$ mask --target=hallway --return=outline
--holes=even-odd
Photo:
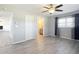
[[[35,39],[26,41],[26,42],[14,44],[15,45],[8,45],[4,47],[0,47],[0,53],[2,54],[6,53],[4,54],[72,54],[77,53],[75,54],[79,53],[79,41],[64,39],[62,39],[50,37],[42,37],[40,34],[40,37],[39,35],[35,41]]]

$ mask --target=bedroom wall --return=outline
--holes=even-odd
[[[55,18],[50,16],[46,17],[44,21],[45,23],[45,29],[44,32],[45,30],[44,35],[47,36],[55,36]]]
[[[23,14],[17,14],[17,13],[13,15],[13,19],[12,23],[13,21],[12,28],[13,40],[12,44],[13,43],[17,43],[25,40],[25,16],[24,18]]]

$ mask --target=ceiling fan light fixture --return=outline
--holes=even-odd
[[[55,11],[56,10],[52,9],[47,12],[51,13],[54,13]]]
[[[60,9],[59,8],[63,6],[62,4],[58,5],[52,4],[47,4],[49,5],[42,7],[46,9],[46,10],[42,12],[47,12],[51,14],[55,12],[55,11],[60,12],[64,11]]]

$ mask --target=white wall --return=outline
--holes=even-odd
[[[35,39],[37,38],[38,27],[36,26],[38,25],[37,22],[39,16],[33,15],[31,15],[27,14],[29,15],[23,14],[17,14],[17,11],[16,14],[14,12],[13,23],[12,27],[13,39],[13,44],[26,41],[26,40]]]
[[[34,15],[27,15],[22,13],[16,12],[13,11],[12,14],[8,15],[12,17],[6,18],[10,20],[11,20],[9,24],[6,24],[11,26],[7,27],[6,26],[6,30],[8,28],[9,30],[9,27],[11,31],[10,32],[12,38],[11,43],[11,44],[20,43],[18,42],[23,42],[30,39],[36,39],[37,34],[38,30],[37,25],[37,21],[40,16],[38,16]],[[44,18],[44,36],[54,36],[54,31],[55,27],[54,29],[55,22],[54,24],[54,20],[53,16],[52,18],[44,16],[41,16],[42,17]],[[7,20],[6,22],[8,22]],[[5,13],[5,12],[4,11],[4,13]],[[8,11],[8,13],[9,13],[9,12]],[[7,15],[7,14],[6,13],[6,15]]]
[[[37,19],[39,17],[39,15],[37,16],[37,13],[33,13],[37,11],[35,11],[31,13],[30,12],[25,11],[25,9],[27,10],[27,8],[24,9],[24,6],[23,9],[20,8],[22,6],[18,5],[16,6],[16,5],[12,5],[11,7],[10,5],[2,5],[0,8],[2,12],[6,13],[5,12],[8,12],[8,13],[11,12],[13,16],[12,15],[11,32],[10,33],[12,34],[12,42],[13,44],[21,42],[28,40],[28,39],[33,39],[36,38],[36,34],[37,34],[36,32],[37,32],[37,23],[36,22],[38,19]],[[49,25],[48,24],[47,25],[45,24],[44,29],[45,31],[44,31],[47,36],[49,33],[50,30],[47,28],[50,27],[50,24]],[[48,21],[47,20],[45,20],[46,23],[48,23]],[[3,13],[2,14],[0,14],[1,17],[3,15]],[[34,16],[34,19],[32,19],[32,16]],[[5,17],[7,14],[5,14]],[[29,17],[27,16],[30,15]],[[28,9],[28,11],[30,10]],[[41,17],[42,15],[40,15]],[[27,21],[26,19],[28,19]],[[19,10],[20,9],[20,10]],[[29,14],[30,13],[30,14]],[[27,18],[28,17],[28,18]],[[29,19],[28,18],[29,18]],[[50,21],[49,21],[50,22]]]
[[[50,35],[54,37],[55,35],[55,18],[54,17],[50,17],[51,23],[51,27],[50,25],[51,29],[50,31],[52,31],[50,33],[52,34]]]
[[[47,36],[55,36],[55,18],[50,16],[49,17],[45,17],[44,24],[44,35]]]
[[[20,43],[18,42],[23,42],[30,39],[36,39],[37,34],[38,30],[37,25],[37,21],[40,16],[33,15],[29,15],[23,14],[21,11],[21,13],[17,11],[18,12],[14,11],[13,11],[11,15],[8,16],[12,16],[9,18],[12,20],[10,25],[11,25],[10,29],[11,28],[10,34],[11,32],[12,40],[11,44]],[[44,36],[54,36],[55,30],[55,19],[52,17],[42,16],[40,17],[43,17],[44,21]],[[6,15],[7,15],[7,14],[6,13]]]
[[[25,39],[25,18],[23,14],[14,13],[13,17],[13,21],[11,22],[13,22],[12,27],[13,41],[12,43],[15,44],[13,43],[18,43],[24,41]]]
[[[50,34],[50,22],[48,17],[47,16],[44,20],[44,36],[49,36]]]

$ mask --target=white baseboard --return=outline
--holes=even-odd
[[[24,40],[16,42],[9,43],[13,45],[14,44],[20,43],[30,40],[31,40],[33,39],[28,39],[28,40]]]
[[[76,39],[74,39],[64,37],[58,37],[62,39],[74,40]]]

